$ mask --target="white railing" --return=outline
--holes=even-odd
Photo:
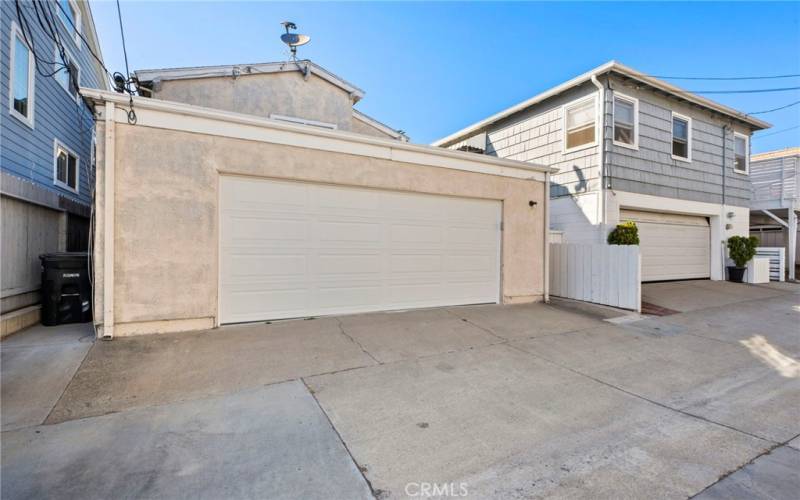
[[[784,202],[798,197],[800,185],[800,175],[797,158],[790,156],[757,161],[752,161],[750,168],[750,179],[753,191],[751,200],[754,208],[760,208],[762,203],[769,202]]]
[[[639,247],[635,245],[624,246],[620,245],[564,243],[553,243],[550,247],[550,295],[607,305],[637,311],[641,311],[641,259]]]
[[[769,257],[770,281],[784,281],[785,259],[785,248],[781,247],[756,247],[756,256]]]

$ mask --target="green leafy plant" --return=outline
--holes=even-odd
[[[615,229],[608,235],[607,243],[614,245],[639,245],[640,242],[638,234],[638,229],[635,222],[629,221],[617,225]]]
[[[730,257],[739,268],[745,267],[750,260],[756,255],[756,249],[760,243],[758,238],[753,236],[746,237],[740,236],[731,236],[727,241],[727,246]]]

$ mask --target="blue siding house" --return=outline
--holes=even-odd
[[[0,311],[5,335],[39,320],[40,263],[37,256],[47,252],[88,250],[94,171],[94,132],[92,112],[79,95],[79,87],[109,88],[89,3],[82,0],[56,0],[36,2],[8,0],[0,2],[0,105],[0,193],[2,197],[2,257]]]

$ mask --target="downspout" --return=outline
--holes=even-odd
[[[549,303],[549,249],[550,240],[549,217],[549,213],[550,209],[549,205],[550,193],[550,174],[548,171],[545,175],[545,186],[543,199],[544,209],[544,273],[543,280],[544,302]]]
[[[605,169],[606,165],[605,158],[605,88],[599,81],[594,73],[591,77],[591,82],[597,87],[599,96],[600,134],[599,146],[600,170],[600,197],[599,201],[600,219],[600,230],[599,235],[600,243],[605,243],[605,238],[607,218],[606,213],[605,187],[606,173]]]
[[[722,200],[723,210],[726,203],[726,142],[727,138],[726,134],[728,126],[723,124],[722,131]]]
[[[722,210],[720,215],[721,221],[720,226],[723,239],[720,246],[721,258],[721,272],[722,280],[725,280],[727,259],[726,251],[725,236],[727,224],[726,197],[726,174],[727,138],[728,125],[723,125],[722,130],[722,190],[721,194]]]
[[[104,227],[103,264],[103,319],[102,340],[113,340],[114,330],[114,256],[115,184],[115,106],[113,102],[105,101],[105,120],[104,169],[104,198],[103,209],[104,213],[103,222]]]

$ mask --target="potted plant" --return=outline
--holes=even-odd
[[[635,222],[629,221],[617,225],[615,229],[610,232],[607,239],[608,243],[612,245],[639,245],[640,242],[638,234],[638,229]]]
[[[727,266],[729,281],[742,283],[747,264],[756,255],[756,249],[759,244],[758,238],[751,236],[747,237],[739,236],[733,236],[727,239],[727,246],[730,259],[734,262],[735,266]]]

